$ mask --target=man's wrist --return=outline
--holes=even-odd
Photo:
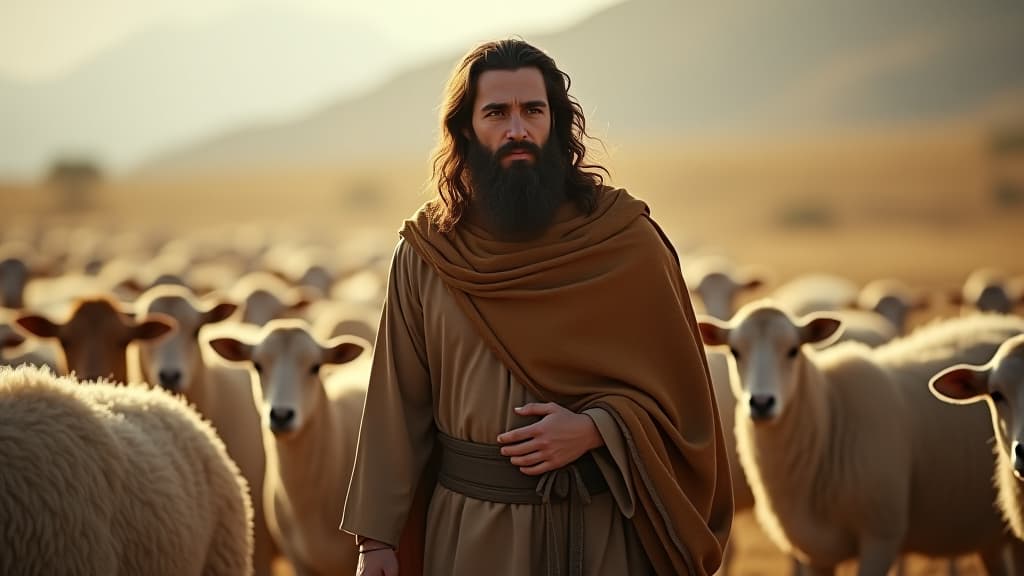
[[[364,536],[358,535],[356,537],[356,543],[360,553],[384,549],[394,549],[394,547],[387,543]]]
[[[589,423],[590,433],[589,435],[590,439],[590,445],[588,450],[595,450],[604,446],[605,444],[603,437],[601,434],[596,422],[588,413],[581,414],[586,417]]]

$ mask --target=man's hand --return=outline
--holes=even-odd
[[[364,539],[360,545],[359,561],[357,567],[356,576],[398,576],[399,572],[396,551],[386,544],[370,539]]]
[[[519,416],[542,416],[541,421],[500,434],[497,439],[502,445],[501,454],[509,457],[512,464],[528,475],[540,475],[571,463],[587,452],[603,445],[603,440],[593,420],[588,415],[575,413],[555,403],[530,403],[514,409]]]

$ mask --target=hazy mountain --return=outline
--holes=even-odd
[[[585,108],[593,131],[612,143],[653,138],[669,139],[713,133],[828,129],[837,126],[937,120],[972,112],[1001,95],[1024,87],[1024,33],[1024,3],[947,0],[859,1],[781,0],[769,3],[738,1],[633,0],[611,7],[559,33],[526,38],[548,50],[573,78],[573,90]],[[149,171],[196,171],[244,168],[255,165],[313,165],[336,164],[403,153],[427,155],[436,134],[438,104],[445,79],[460,54],[403,73],[361,95],[343,98],[294,123],[243,128],[160,157],[146,165]]]
[[[390,42],[366,22],[347,21],[269,4],[247,4],[244,8],[204,25],[163,27],[131,38],[62,77],[49,81],[26,84],[0,78],[0,173],[36,174],[57,154],[83,152],[96,155],[105,165],[120,168],[135,165],[143,155],[196,140],[226,128],[264,118],[289,117],[325,104],[324,96],[341,94],[382,80],[382,71],[394,67],[399,55]]]

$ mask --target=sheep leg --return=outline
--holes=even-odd
[[[901,542],[896,539],[885,539],[866,537],[861,541],[858,571],[858,576],[875,576],[887,573],[899,556]]]

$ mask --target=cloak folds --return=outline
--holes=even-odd
[[[488,347],[535,396],[578,412],[601,407],[614,416],[627,442],[631,458],[630,472],[639,503],[632,521],[648,556],[658,574],[711,574],[718,568],[733,518],[731,484],[719,416],[692,307],[672,245],[650,217],[647,205],[622,189],[602,189],[594,213],[558,221],[539,239],[521,243],[500,242],[472,224],[460,224],[452,233],[440,233],[422,209],[405,225],[400,235],[435,270]]]

